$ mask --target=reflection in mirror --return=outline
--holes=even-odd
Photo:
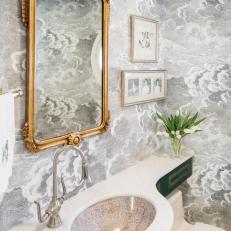
[[[73,132],[79,132],[98,127],[102,122],[102,48],[103,0],[37,0],[36,5],[36,59],[35,98],[35,117],[36,121],[35,134],[35,138],[38,140],[59,136]]]

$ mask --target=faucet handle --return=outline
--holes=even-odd
[[[40,223],[44,223],[49,217],[49,213],[47,210],[43,216],[42,214],[41,207],[39,202],[35,201],[33,202],[36,204],[37,208],[37,212],[38,220]]]
[[[62,177],[61,175],[61,180],[62,190],[62,192],[63,190],[62,195],[59,199],[60,203],[63,203],[64,202],[66,193],[67,193],[66,188],[64,181],[63,175]]]
[[[84,161],[82,165],[82,173],[80,183],[85,182],[83,181],[88,180],[90,183],[91,181],[91,179],[89,175],[88,169],[88,165],[87,161]]]

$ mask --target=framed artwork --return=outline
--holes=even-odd
[[[122,106],[126,106],[143,103],[153,101],[162,100],[166,98],[167,96],[167,78],[166,73],[168,73],[164,70],[156,70],[154,71],[122,71],[121,78],[121,96]]]
[[[131,50],[132,62],[157,62],[158,60],[159,38],[159,24],[157,21],[137,16],[131,16],[132,31],[131,40]]]

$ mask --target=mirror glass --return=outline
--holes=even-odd
[[[35,79],[35,118],[36,122],[35,133],[35,138],[40,140],[73,132],[79,132],[98,127],[102,122],[102,87],[102,62],[103,0],[36,0],[36,21],[35,65],[36,78]]]

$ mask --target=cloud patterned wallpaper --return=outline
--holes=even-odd
[[[110,52],[110,86],[109,84],[111,120],[107,133],[86,140],[81,147],[88,158],[90,166],[89,170],[94,184],[122,170],[151,155],[160,153],[164,150],[169,152],[169,141],[155,134],[161,128],[154,117],[155,109],[164,112],[172,112],[179,108],[185,111],[200,111],[201,115],[208,117],[202,133],[186,138],[184,144],[194,149],[196,153],[193,177],[181,187],[184,192],[185,218],[191,223],[202,222],[221,227],[227,231],[231,230],[231,132],[231,111],[230,107],[231,99],[231,69],[230,65],[231,35],[230,27],[231,15],[231,1],[223,0],[111,0]],[[53,150],[44,151],[39,155],[31,155],[26,151],[22,139],[22,127],[24,122],[25,106],[25,98],[16,100],[17,126],[17,138],[13,171],[8,190],[0,200],[0,230],[5,231],[35,214],[34,200],[41,200],[44,207],[50,198],[51,192],[51,155]],[[0,62],[0,76],[8,81],[9,88],[21,87],[25,91],[25,46],[26,32],[20,21],[20,13],[19,0],[0,0],[1,5],[0,12],[0,45],[1,49]],[[156,103],[151,103],[125,108],[120,108],[120,93],[119,74],[121,69],[167,69],[169,80],[169,95],[167,100]],[[160,59],[158,64],[131,64],[130,59],[130,22],[128,17],[132,14],[144,16],[160,21]],[[70,156],[60,160],[60,171],[64,172],[66,184],[70,197],[91,186],[91,184],[77,185],[75,178],[79,176],[80,167],[79,160],[74,158]]]

